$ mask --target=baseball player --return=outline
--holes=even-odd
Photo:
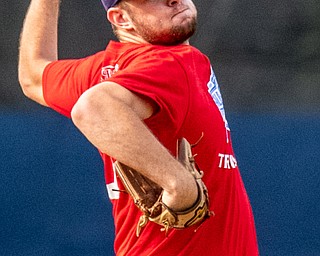
[[[191,256],[195,255],[246,256],[258,255],[258,249],[253,214],[240,174],[233,150],[230,132],[217,80],[208,58],[188,42],[195,31],[197,20],[197,9],[191,0],[102,0],[108,19],[119,42],[110,41],[105,50],[81,59],[58,60],[57,28],[60,0],[31,0],[21,34],[19,64],[19,80],[25,95],[40,104],[47,106],[72,119],[74,123],[87,138],[100,152],[103,160],[107,191],[113,206],[115,230],[114,248],[116,255],[140,256],[145,255]],[[144,195],[135,197],[136,191],[143,191],[146,196],[153,194],[152,186],[145,187],[136,174],[160,188],[156,193],[157,200],[145,205]],[[120,164],[129,168],[129,176],[122,176]]]

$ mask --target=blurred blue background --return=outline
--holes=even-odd
[[[213,64],[224,98],[227,115],[232,131],[234,147],[242,174],[254,211],[261,255],[276,256],[320,255],[320,163],[320,100],[320,10],[318,1],[285,0],[281,1],[216,1],[204,0],[197,4],[199,11],[199,28],[191,43],[209,56]],[[0,12],[0,71],[0,150],[0,256],[34,256],[39,255],[58,256],[113,255],[113,240],[114,234],[111,205],[106,194],[101,160],[98,153],[75,128],[70,120],[49,109],[39,106],[25,98],[20,90],[17,78],[17,63],[19,34],[29,1],[21,3],[4,0]],[[110,26],[105,22],[105,14],[99,2],[85,2],[78,0],[71,0],[62,2],[60,22],[59,47],[61,58],[76,58],[88,55],[104,48],[108,40],[113,39]]]

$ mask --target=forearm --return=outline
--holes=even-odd
[[[32,0],[31,2],[26,16],[21,34],[19,54],[19,80],[24,89],[28,89],[28,87],[37,87],[41,86],[42,74],[44,69],[47,64],[58,59],[58,49],[57,43],[58,39],[57,31],[58,23],[58,19],[60,0]]]
[[[73,120],[76,126],[80,129],[93,145],[103,152],[115,158],[119,161],[137,170],[161,186],[165,191],[166,202],[170,206],[179,209],[187,208],[196,200],[197,194],[196,186],[192,176],[168,151],[153,135],[140,119],[132,107],[121,101],[101,92],[94,93],[95,87],[94,90],[83,95],[72,111]]]

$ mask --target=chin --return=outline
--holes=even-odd
[[[196,30],[196,20],[194,19],[193,21],[188,24],[188,25],[183,27],[179,26],[174,27],[167,31],[161,32],[157,31],[159,32],[155,34],[152,35],[154,36],[148,36],[144,39],[151,44],[160,45],[167,45],[167,46],[183,44],[185,43],[192,37]]]

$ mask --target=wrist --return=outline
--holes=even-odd
[[[174,186],[169,191],[165,189],[163,195],[162,199],[163,203],[167,205],[171,210],[176,211],[182,211],[191,208],[196,202],[198,198],[199,193],[199,189],[197,183],[193,177],[188,175],[188,177],[184,177],[184,179],[176,182]]]

